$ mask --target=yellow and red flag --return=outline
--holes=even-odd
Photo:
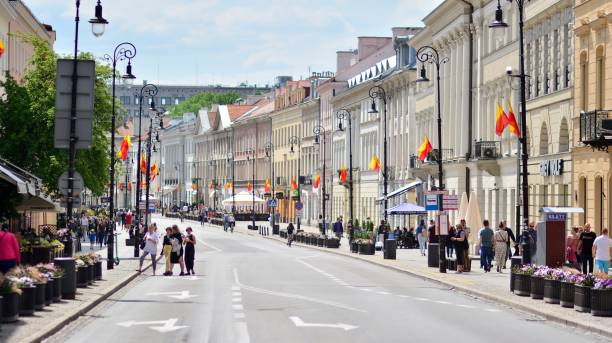
[[[427,158],[427,156],[431,151],[432,150],[432,146],[427,136],[425,136],[425,139],[421,146],[419,148],[419,152],[418,150],[419,155],[418,155],[420,160],[423,161]]]
[[[119,182],[118,185],[119,190],[122,191],[123,191],[123,183],[121,182]]]
[[[155,179],[159,172],[159,169],[156,161],[151,167],[150,176],[150,180],[153,181]]]
[[[120,147],[118,154],[119,158],[124,162],[127,158],[129,149],[131,146],[131,140],[129,135],[125,135]]]
[[[232,188],[232,183],[230,182],[226,182],[225,186],[225,190],[226,189],[228,190]]]
[[[128,191],[131,191],[132,189],[132,183],[130,182],[128,182],[127,187]]]
[[[343,163],[341,170],[340,169],[339,179],[341,183],[345,183],[347,179],[347,169],[345,165]]]
[[[315,189],[319,188],[320,182],[321,179],[319,174],[317,174],[314,178],[313,185]]]
[[[270,193],[271,191],[271,184],[269,179],[267,179],[265,180],[264,189],[264,193]]]
[[[5,48],[4,44],[2,40],[0,40],[0,57],[2,56],[5,50]]]
[[[146,161],[145,156],[143,153],[141,156],[140,165],[141,173],[145,174],[147,169],[147,165]]]
[[[370,170],[375,170],[373,171],[379,172],[380,168],[380,161],[378,157],[379,156],[373,155],[370,161],[369,166]]]
[[[191,185],[192,190],[197,190],[197,184],[196,183],[192,183],[192,187]]]
[[[214,189],[214,184],[213,180],[211,180],[208,187],[209,187],[210,190]],[[227,184],[226,187],[227,189]]]
[[[516,136],[520,138],[520,130],[517,122],[511,105],[510,100],[508,100],[508,113],[509,111],[508,118],[508,125],[511,133],[516,135]]]
[[[248,182],[247,188],[248,192],[252,192],[253,188],[253,187],[251,183],[252,182]]]
[[[298,186],[297,187],[297,183],[295,179],[296,178],[292,178],[292,190],[297,190]]]
[[[497,136],[501,136],[504,130],[509,123],[509,120],[506,114],[503,110],[501,104],[498,102],[497,106],[495,131]]]

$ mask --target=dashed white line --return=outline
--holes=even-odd
[[[242,289],[240,287],[236,286],[232,286],[231,290],[232,289],[234,291],[239,291]]]
[[[234,302],[238,303],[242,301],[243,300],[239,297],[234,297],[236,298],[232,298],[232,302]]]
[[[233,304],[232,307],[233,310],[244,310],[244,309],[243,305],[239,304]]]
[[[391,293],[384,291],[378,291],[377,294],[384,295],[391,295]]]
[[[235,297],[240,296],[243,294],[239,291],[234,291],[233,293],[232,291],[232,296]]]
[[[233,313],[234,319],[243,319],[245,318],[245,314],[241,312],[237,312],[239,313]]]

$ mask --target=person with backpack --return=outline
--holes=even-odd
[[[174,265],[178,263],[181,271],[179,275],[182,276],[184,275],[184,267],[183,252],[184,254],[183,245],[183,237],[177,225],[173,225],[172,230],[172,235],[170,239],[172,247],[171,256],[171,272],[173,271]]]
[[[165,259],[165,271],[163,275],[166,276],[170,276],[172,275],[171,266],[171,260],[172,244],[171,240],[172,236],[172,227],[168,227],[165,229],[166,233],[163,239],[162,253]]]

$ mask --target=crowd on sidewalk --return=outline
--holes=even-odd
[[[158,250],[158,246],[161,240],[161,254],[164,258],[165,264],[164,276],[172,276],[174,273],[175,265],[179,264],[180,270],[180,276],[187,275],[195,275],[194,267],[196,238],[191,227],[187,227],[186,234],[182,233],[177,225],[165,228],[165,235],[161,236],[157,233],[158,230],[156,222],[148,226],[147,231],[141,239],[139,248],[141,249],[139,272],[142,272],[142,266],[146,257],[150,255],[152,263],[152,274],[156,276]]]

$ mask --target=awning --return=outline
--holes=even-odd
[[[419,206],[415,204],[409,203],[402,203],[391,208],[387,209],[387,213],[390,214],[427,214],[427,212],[424,207]]]
[[[584,209],[575,207],[544,207],[542,208],[541,208],[540,212],[545,213],[584,213]]]
[[[405,193],[409,191],[422,184],[422,181],[418,180],[416,181],[411,183],[405,186],[399,188],[387,194],[387,199],[393,198],[394,197]],[[383,197],[376,198],[379,202],[384,200],[384,195]]]
[[[265,200],[253,195],[252,193],[244,192],[240,192],[235,195],[235,197],[230,197],[222,201],[223,206],[233,205],[244,206],[252,206],[254,201],[256,205],[257,204],[265,203]]]
[[[55,203],[53,203],[51,199],[45,198],[38,196],[23,196],[23,201],[18,204],[15,208],[18,211],[59,211]]]
[[[0,164],[0,178],[10,183],[15,185],[19,194],[30,194],[35,195],[35,189],[32,187],[28,187],[29,181],[25,178],[20,176],[16,173],[12,171],[7,167]]]

